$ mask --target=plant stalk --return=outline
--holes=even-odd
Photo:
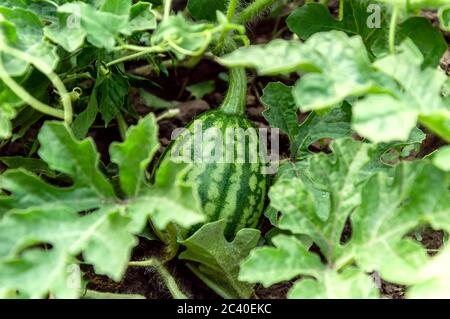
[[[256,0],[241,12],[236,19],[237,23],[241,24],[245,24],[250,21],[264,10],[266,9],[276,2],[278,0]]]
[[[172,6],[172,0],[165,0],[164,3],[164,14],[163,19],[166,20],[169,18]]]
[[[174,299],[189,299],[180,289],[172,276],[166,269],[158,259],[152,258],[147,260],[141,261],[133,261],[129,262],[129,266],[140,267],[154,267],[157,269],[168,288]]]
[[[228,5],[227,12],[226,16],[228,21],[232,21],[233,18],[238,4],[239,2],[239,0],[230,0]]]
[[[159,46],[151,46],[153,47],[144,48],[133,54],[122,57],[112,61],[106,64],[107,67],[123,62],[131,60],[136,59],[147,54],[154,53],[159,53],[164,52],[167,50]]]
[[[247,91],[247,81],[245,69],[240,67],[230,68],[230,73],[229,88],[226,96],[220,108],[223,112],[231,114],[243,115],[245,111]]]
[[[125,141],[126,137],[126,133],[128,129],[128,126],[122,114],[122,113],[119,112],[116,116],[116,118],[118,125],[119,131],[122,141]]]
[[[68,124],[71,124],[73,119],[73,111],[70,97],[64,84],[57,74],[47,65],[27,53],[8,46],[5,46],[0,49],[5,53],[22,60],[32,65],[47,77],[60,95],[64,110],[62,119]],[[39,101],[32,96],[21,86],[11,78],[3,66],[2,61],[0,61],[3,70],[2,79],[13,91],[17,95],[25,102],[40,112],[60,118],[60,111]]]
[[[339,20],[342,21],[344,16],[344,1],[346,0],[339,0]]]
[[[391,53],[394,54],[395,54],[395,48],[396,32],[396,28],[398,19],[399,11],[400,10],[398,6],[394,6],[390,22],[389,33],[389,48]]]
[[[87,299],[145,299],[145,297],[141,295],[137,294],[129,294],[109,293],[101,292],[90,290],[85,290],[87,291],[83,291],[83,293],[82,298]]]
[[[1,55],[0,57],[0,78],[13,93],[17,95],[20,99],[33,108],[41,113],[61,119],[65,118],[63,111],[52,107],[38,100],[31,95],[19,84],[12,78],[10,77],[8,73],[5,69],[1,60]]]

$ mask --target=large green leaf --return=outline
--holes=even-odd
[[[125,104],[129,89],[129,82],[127,77],[122,74],[115,68],[111,72],[104,74],[98,71],[98,76],[95,85],[95,93],[97,94],[98,108],[107,127],[110,121],[116,117],[118,113],[125,109]]]
[[[185,181],[185,176],[189,167],[183,164],[176,164],[170,161],[161,165],[156,173],[154,185],[142,190],[139,196],[129,201],[126,209],[133,218],[131,229],[138,231],[143,228],[149,215],[150,215],[152,222],[158,229],[163,230],[170,223],[175,223],[185,228],[205,221],[197,192],[194,191],[192,185]]]
[[[59,57],[56,53],[56,48],[44,39],[43,25],[38,16],[27,10],[19,8],[15,8],[11,9],[0,6],[1,27],[0,28],[0,44],[6,46],[12,47],[21,51],[37,60],[51,70],[55,68],[59,61]],[[14,77],[24,75],[29,69],[29,62],[22,59],[14,55],[8,54],[0,48],[1,56],[1,61],[9,75]]]
[[[23,253],[20,258],[13,258],[0,262],[0,283],[2,288],[6,290],[5,297],[9,297],[15,299],[20,298],[41,298],[48,297],[49,293],[58,298],[75,298],[79,297],[79,287],[76,286],[80,281],[79,275],[69,273],[67,262],[67,256],[61,251],[53,250],[46,252],[39,250],[30,250]],[[14,291],[13,295],[8,296],[8,291],[10,295]],[[73,281],[74,285],[70,285]]]
[[[360,270],[355,268],[348,268],[341,273],[331,270],[324,271],[317,280],[309,279],[300,280],[293,286],[288,295],[288,298],[293,299],[370,299],[379,297],[379,292],[372,278]]]
[[[128,230],[127,226],[130,220],[114,211],[103,210],[81,217],[76,213],[69,213],[63,210],[59,211],[29,210],[27,212],[10,214],[5,217],[0,225],[2,241],[0,245],[0,260],[7,260],[16,259],[21,256],[21,250],[37,244],[52,244],[52,250],[60,250],[66,257],[66,261],[82,252],[84,259],[95,267],[97,273],[109,275],[113,279],[118,280],[122,277],[130,257],[131,250],[138,242]],[[0,263],[0,270],[3,264]]]
[[[122,143],[115,143],[110,146],[111,160],[119,166],[120,172],[120,180],[122,188],[128,196],[135,196],[139,194],[141,188],[145,187],[145,170],[155,153],[159,148],[157,126],[155,117],[151,115],[141,120],[137,126],[133,127],[128,130],[126,140]]]
[[[253,229],[243,229],[239,231],[232,242],[228,242],[224,235],[226,224],[225,220],[215,222],[206,224],[190,237],[181,243],[188,248],[180,254],[179,258],[189,261],[188,265],[191,270],[208,285],[220,295],[225,298],[249,298],[253,291],[253,285],[239,281],[237,277],[240,263],[256,245],[260,236],[260,231]]]
[[[256,247],[242,265],[240,276],[242,280],[267,286],[302,276],[294,285],[288,294],[288,298],[373,298],[379,295],[376,283],[367,275],[376,272],[386,281],[404,285],[412,285],[411,296],[433,296],[432,288],[436,287],[437,294],[448,288],[448,281],[443,271],[448,263],[444,261],[446,254],[431,260],[423,246],[409,235],[420,226],[431,225],[433,229],[449,231],[450,225],[450,195],[448,191],[448,176],[426,160],[402,163],[393,168],[378,169],[373,164],[385,150],[407,144],[395,143],[377,146],[342,138],[331,145],[333,155],[315,154],[300,162],[283,164],[269,194],[272,208],[280,212],[280,216],[272,216],[277,227],[285,231],[285,235],[272,238],[273,247]],[[296,238],[300,235],[306,235],[321,249],[321,258]],[[411,136],[409,141],[414,142],[419,137]],[[343,227],[348,223],[351,233]]]
[[[333,31],[326,33],[318,33],[309,38],[305,44],[316,53],[314,62],[318,72],[305,74],[296,84],[293,94],[297,104],[302,111],[323,109],[338,106],[349,96],[358,96],[370,93],[375,93],[383,90],[383,87],[391,85],[388,79],[374,72],[370,72],[371,68],[371,64],[363,43],[360,37],[348,37],[345,33]]]
[[[448,47],[447,43],[442,33],[437,28],[433,26],[432,22],[426,18],[422,17],[412,17],[399,25],[396,41],[399,45],[408,38],[412,40],[417,47],[421,52],[424,58],[422,65],[422,67],[434,67],[438,66],[441,59]]]
[[[369,160],[370,145],[357,142],[350,139],[338,140],[331,145],[335,155],[330,157],[324,154],[316,155],[310,158],[307,165],[303,171],[303,181],[301,177],[280,180],[270,189],[269,196],[273,207],[282,212],[279,222],[279,227],[297,234],[309,235],[327,258],[331,259],[338,255],[341,248],[340,239],[346,221],[352,211],[359,205],[361,198],[359,192],[362,182],[366,177],[362,170]],[[320,215],[316,209],[315,194],[319,190],[323,197],[330,202],[328,211],[322,211]]]
[[[295,33],[302,39],[306,40],[315,33],[336,30],[340,30],[345,32],[350,35],[360,35],[369,51],[376,41],[386,33],[387,19],[388,14],[385,8],[377,7],[379,10],[379,15],[375,12],[369,11],[369,6],[372,2],[365,0],[345,0],[343,3],[343,15],[342,20],[338,20],[333,17],[328,9],[325,5],[317,3],[309,3],[302,6],[296,10],[288,17],[287,22],[289,29]],[[379,21],[372,19],[379,18]]]
[[[261,45],[255,45],[238,49],[220,58],[219,62],[224,65],[230,67],[251,67],[257,69],[258,73],[262,75],[281,74],[293,72],[300,69],[315,70],[316,68],[313,64],[314,58],[308,48],[298,41],[289,41],[280,39],[276,39],[267,44]]]
[[[291,150],[294,145],[294,142],[299,130],[299,125],[297,117],[297,109],[292,94],[292,87],[287,86],[279,82],[275,83],[270,83],[264,90],[261,100],[267,109],[262,113],[265,118],[273,128],[278,128],[290,138]]]
[[[421,224],[428,222],[438,229],[449,228],[450,198],[443,173],[426,161],[411,163],[403,163],[396,168],[393,178],[383,173],[377,174],[370,179],[363,189],[361,204],[352,216],[352,223],[353,231],[350,245],[354,252],[358,264],[367,272],[378,271],[382,277],[389,281],[404,284],[410,284],[415,282],[418,270],[427,260],[427,256],[423,247],[410,239],[403,239],[407,234]]]
[[[349,37],[345,33],[337,31],[330,32],[313,34],[304,44],[294,41],[276,40],[267,45],[258,45],[240,49],[220,59],[221,63],[227,66],[246,66],[255,67],[260,74],[286,73],[296,71],[312,72],[304,74],[296,84],[293,93],[295,101],[303,112],[339,106],[348,96],[359,96],[369,93],[381,92],[389,88],[395,87],[395,83],[386,76],[372,71],[372,66],[363,42],[360,37]]]
[[[197,20],[201,20],[216,21],[217,16],[215,11],[225,11],[228,1],[226,0],[189,0],[187,6],[192,17]]]
[[[49,164],[49,167],[56,171],[61,172],[73,177],[75,186],[85,186],[90,188],[94,194],[101,198],[114,198],[114,191],[108,181],[98,169],[99,161],[99,156],[92,140],[88,139],[81,141],[75,141],[68,128],[64,125],[58,122],[48,122],[42,128],[38,138],[39,138],[41,145],[39,152],[40,157]]]
[[[149,30],[155,29],[157,25],[156,18],[155,14],[151,10],[151,4],[144,2],[138,2],[131,7],[130,16],[130,20],[128,26],[129,32]]]
[[[91,139],[78,141],[63,123],[46,121],[38,137],[41,145],[39,153],[50,169],[63,173],[72,180],[71,186],[56,186],[22,169],[7,170],[0,177],[0,188],[9,193],[0,195],[0,285],[9,289],[18,290],[22,297],[45,297],[50,293],[57,297],[77,297],[81,289],[70,288],[62,284],[67,278],[67,266],[79,264],[78,256],[82,256],[85,263],[93,265],[96,272],[119,280],[127,267],[131,252],[137,241],[134,235],[140,233],[150,218],[154,226],[162,232],[170,222],[186,228],[204,220],[199,200],[192,186],[185,182],[186,167],[174,164],[163,167],[157,172],[155,185],[143,187],[146,168],[158,145],[156,123],[153,115],[149,115],[131,129],[125,142],[112,147],[115,160],[119,166],[122,185],[129,196],[124,200],[118,198],[110,182],[99,169],[99,156]],[[35,283],[30,283],[29,278],[41,278]],[[53,276],[43,276],[44,272]]]
[[[150,3],[139,2],[133,5],[130,0],[121,1],[111,0],[102,1],[102,6],[98,8],[92,4],[86,3],[79,1],[61,4],[57,10],[57,20],[53,23],[45,27],[45,33],[50,39],[63,47],[67,51],[72,52],[79,48],[83,44],[86,39],[95,46],[111,50],[115,46],[117,37],[120,34],[130,35],[132,32],[156,28],[156,18],[150,10]]]
[[[450,277],[448,271],[450,264],[450,249],[448,246],[439,254],[423,267],[418,273],[418,278],[417,283],[408,290],[406,294],[407,298],[434,299],[450,298]]]
[[[429,68],[422,70],[423,57],[414,44],[407,39],[400,48],[400,52],[394,55],[390,55],[375,62],[374,66],[397,81],[401,86],[403,90],[393,90],[391,94],[377,95],[372,95],[355,103],[353,110],[353,127],[359,133],[375,142],[389,142],[395,140],[407,140],[420,115],[422,123],[444,138],[450,140],[450,114],[449,107],[444,105],[441,95],[441,91],[447,78],[442,72]]]
[[[375,5],[373,2],[366,0],[345,0],[343,3],[343,15],[342,20],[338,20],[333,17],[327,7],[322,4],[314,3],[306,4],[296,10],[288,17],[287,21],[288,27],[302,39],[306,40],[315,33],[336,30],[340,30],[345,32],[350,35],[360,35],[369,52],[378,56],[385,54],[389,51],[388,46],[388,23],[389,11],[386,6]],[[429,20],[423,17],[413,17],[398,25],[396,37],[396,42],[400,43],[407,38],[410,38],[420,50],[424,56],[423,67],[436,67],[447,48],[446,42],[441,32],[435,28]]]
[[[371,63],[360,37],[348,37],[344,32],[333,31],[314,34],[304,42],[278,40],[266,45],[258,45],[240,49],[220,59],[221,63],[229,67],[238,66],[254,67],[261,74],[283,73],[297,71],[307,72],[297,82],[293,90],[294,99],[301,111],[321,110],[339,106],[346,100],[353,103],[353,128],[361,135],[375,142],[390,142],[400,140],[406,141],[418,121],[445,140],[450,140],[450,112],[448,104],[441,94],[448,78],[443,72],[430,68],[423,68],[424,56],[411,40],[405,40],[395,54],[391,54]],[[354,97],[363,97],[354,102]]]
[[[326,267],[321,261],[318,255],[309,252],[302,242],[291,236],[279,235],[271,240],[275,247],[263,247],[253,250],[248,257],[242,264],[239,276],[239,280],[250,282],[257,282],[262,283],[266,288],[278,282],[290,280],[301,274],[305,276],[319,277]]]
[[[346,137],[350,137],[353,131],[350,126],[351,112],[346,104],[341,107],[333,109],[322,115],[312,112],[310,114],[301,125],[297,134],[295,144],[296,156],[302,156],[301,152],[305,152],[311,144],[319,140],[327,138],[337,139]]]
[[[441,148],[432,155],[432,161],[434,165],[444,171],[450,171],[450,146],[446,146]]]
[[[128,21],[128,16],[120,14],[112,13],[105,11],[99,11],[87,4],[80,2],[75,2],[73,3],[67,3],[58,8],[58,12],[69,15],[68,19],[75,18],[74,24],[72,28],[82,28],[88,41],[96,46],[110,49],[116,44],[115,35],[125,28]],[[75,12],[75,17],[73,16]]]

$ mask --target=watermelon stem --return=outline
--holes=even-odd
[[[229,88],[226,96],[220,108],[223,112],[231,114],[240,115],[244,115],[246,103],[247,87],[247,80],[246,76],[245,69],[240,67],[230,68],[229,81]]]

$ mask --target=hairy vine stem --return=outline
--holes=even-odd
[[[394,6],[390,22],[389,33],[389,46],[390,52],[394,54],[395,52],[395,45],[396,29],[398,17],[400,9],[398,6]]]
[[[256,0],[241,12],[236,19],[236,21],[240,24],[244,24],[250,21],[264,10],[269,7],[277,1],[278,0]]]
[[[130,294],[110,293],[100,292],[92,290],[84,290],[82,294],[82,298],[89,299],[145,299],[145,297],[141,295],[137,294]]]
[[[141,261],[133,261],[129,262],[129,266],[140,267],[154,267],[157,269],[168,288],[174,299],[189,299],[180,289],[172,276],[158,259],[152,258],[147,260]]]
[[[172,7],[172,0],[164,0],[164,14],[163,19],[166,20],[169,18],[171,9]]]
[[[160,114],[157,118],[156,116],[156,121],[158,122],[163,120],[172,118],[179,115],[180,114],[180,110],[178,109],[172,109]]]
[[[8,74],[4,67],[0,55],[0,78],[13,93],[17,95],[20,99],[33,108],[40,112],[57,118],[64,119],[64,111],[56,109],[38,100],[31,95],[19,84],[12,78]]]
[[[165,47],[159,46],[146,47],[130,46],[123,46],[122,49],[128,49],[132,50],[137,51],[136,53],[119,58],[110,62],[106,64],[107,68],[113,65],[127,61],[136,59],[142,56],[152,53],[161,53],[166,51]]]
[[[63,111],[59,110],[44,103],[38,100],[31,95],[7,73],[4,66],[0,56],[0,77],[7,86],[22,100],[33,108],[42,113],[62,119],[68,124],[71,124],[73,119],[73,110],[70,96],[64,84],[58,75],[48,66],[27,53],[8,46],[5,46],[0,50],[6,53],[24,61],[32,65],[47,77],[60,95],[63,107]]]
[[[228,21],[232,21],[233,18],[239,2],[239,0],[230,0],[228,4],[227,12],[226,16]]]
[[[126,133],[128,129],[128,126],[122,114],[122,113],[119,112],[116,117],[117,122],[119,130],[119,131],[122,141],[125,141],[126,137]]]

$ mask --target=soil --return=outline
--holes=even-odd
[[[145,87],[148,91],[164,99],[180,101],[180,114],[176,117],[159,122],[159,135],[161,147],[157,156],[162,153],[171,140],[171,133],[176,128],[183,127],[197,115],[220,104],[227,88],[226,83],[218,78],[218,74],[226,70],[212,61],[205,59],[193,68],[169,68],[167,76],[151,74],[147,77],[161,86]],[[152,268],[129,268],[122,281],[117,283],[104,276],[95,275],[91,267],[85,266],[83,269],[89,282],[88,289],[109,292],[140,294],[152,299],[170,299],[171,295],[157,272]],[[262,91],[266,84],[272,81],[280,81],[289,85],[295,83],[296,76],[288,77],[258,77],[250,73],[246,114],[259,127],[269,127],[262,114],[264,108],[259,101]],[[170,273],[174,276],[182,291],[192,298],[199,299],[215,299],[220,298],[191,272],[181,261],[173,260],[166,265]],[[284,19],[263,18],[250,25],[250,36],[252,43],[265,43],[271,40],[275,34],[278,37],[289,37]],[[110,162],[108,152],[109,145],[114,141],[121,140],[116,126],[106,128],[93,129],[89,134],[94,140],[101,155],[102,162],[106,165]],[[159,242],[140,238],[140,243],[134,251],[132,260],[141,260],[160,255],[163,248]],[[253,298],[260,299],[272,299],[285,298],[287,292],[294,282],[289,282],[266,288],[257,286]],[[192,100],[185,88],[189,85],[214,79],[216,86],[215,93],[205,96],[203,100]],[[429,249],[436,249],[442,246],[443,234],[426,228],[422,233],[422,243]],[[1,156],[9,156],[26,155],[25,150],[30,150],[31,146],[23,141],[17,141],[1,148]],[[381,291],[386,298],[402,299],[406,288],[382,281]],[[445,143],[433,134],[429,134],[417,157],[424,157]],[[130,93],[130,103],[140,116],[150,111],[140,100],[136,89],[132,89]],[[33,126],[23,140],[28,141],[34,140],[42,121]],[[281,146],[282,156],[287,157],[289,150],[289,144],[286,136],[281,136]],[[441,67],[450,75],[450,50],[442,60]],[[343,237],[343,241],[347,240],[351,234],[351,229],[347,226],[347,230]],[[127,65],[128,69],[133,70],[139,67],[139,63],[132,63]],[[264,220],[262,229],[267,230],[271,227],[268,222]],[[321,146],[317,146],[314,151],[327,151]],[[130,116],[125,119],[131,123],[134,119]],[[450,43],[450,35],[445,35]],[[5,167],[0,165],[0,172]],[[183,8],[182,2],[179,8]],[[290,12],[286,11],[285,16]]]

